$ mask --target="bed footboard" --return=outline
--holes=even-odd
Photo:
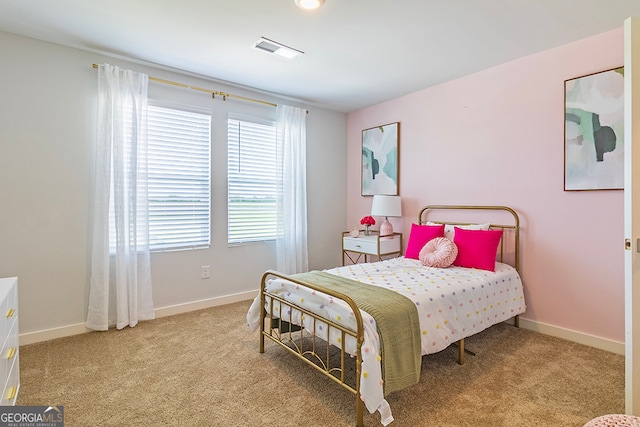
[[[361,315],[357,306],[352,299],[341,293],[304,284],[290,277],[274,271],[269,270],[262,276],[260,293],[261,307],[269,307],[261,311],[260,353],[265,353],[265,338],[273,341],[329,378],[351,392],[356,396],[356,426],[363,426],[363,413],[364,405],[360,397],[360,376],[362,364],[361,346],[364,340],[364,332]],[[344,301],[350,306],[356,318],[357,330],[352,330],[323,317],[266,290],[266,284],[270,278],[279,278],[300,284]],[[357,350],[355,356],[355,378],[347,378],[347,361],[353,357],[344,349],[348,336],[355,340]],[[341,346],[329,345],[327,341],[317,336],[315,332],[319,324],[326,328],[327,338],[336,333],[340,335]],[[296,310],[299,313],[302,325],[298,325],[293,314]],[[279,314],[275,313],[275,307],[280,307]],[[288,307],[288,314],[281,308]]]

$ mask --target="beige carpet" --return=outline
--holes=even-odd
[[[354,396],[271,343],[264,355],[258,352],[258,332],[249,332],[244,323],[248,301],[140,323],[134,328],[120,331],[96,332],[21,347],[21,386],[18,405],[64,405],[66,426],[354,426]],[[388,397],[396,421],[389,426],[469,426],[516,427],[520,426],[579,427],[598,415],[624,412],[624,357],[507,325],[497,325],[466,340],[466,347],[476,353],[462,367],[456,363],[457,350],[452,348],[424,357],[420,383]],[[365,426],[380,426],[378,415],[370,415],[365,409]]]

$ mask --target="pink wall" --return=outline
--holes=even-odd
[[[564,80],[623,65],[623,28],[606,33],[514,61],[349,114],[348,121],[348,227],[354,226],[370,210],[371,198],[360,196],[360,155],[362,130],[391,122],[400,122],[400,194],[403,199],[404,218],[394,218],[396,231],[403,231],[407,240],[411,222],[415,222],[419,208],[427,204],[463,204],[506,205],[518,210],[522,223],[521,274],[525,285],[528,309],[523,318],[620,342],[624,342],[624,309],[623,190],[564,192]]]

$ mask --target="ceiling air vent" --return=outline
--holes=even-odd
[[[281,47],[279,45],[266,39],[262,38],[256,42],[255,47],[262,50],[272,53],[276,52]]]
[[[304,52],[284,45],[269,39],[262,37],[254,44],[254,48],[261,50],[268,53],[273,54],[285,59],[289,60],[293,60],[298,56],[303,54]]]

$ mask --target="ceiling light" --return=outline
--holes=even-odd
[[[289,60],[293,60],[298,56],[304,54],[302,51],[286,46],[282,44],[263,37],[261,37],[254,45],[255,48],[278,56],[285,59]]]
[[[323,0],[295,0],[295,3],[299,8],[307,10],[313,10],[318,8],[324,4],[326,2]]]

